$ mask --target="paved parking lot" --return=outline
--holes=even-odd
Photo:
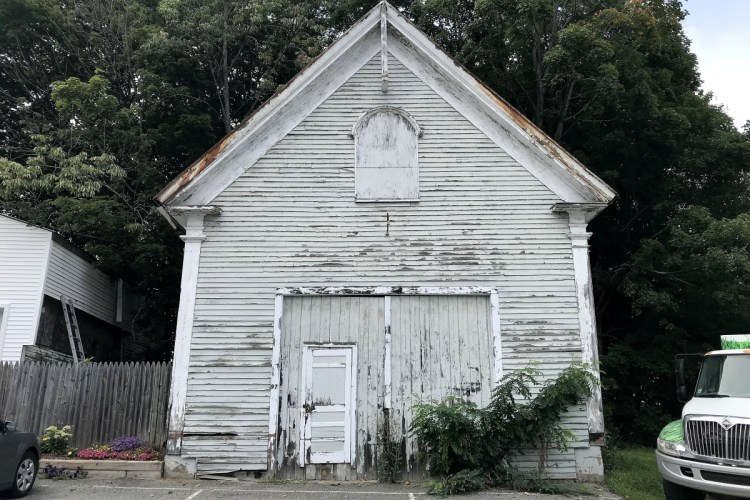
[[[313,482],[292,482],[280,484],[273,484],[261,481],[247,481],[123,480],[103,480],[91,479],[56,481],[39,479],[29,498],[35,500],[69,499],[74,500],[104,498],[108,500],[138,499],[143,500],[161,499],[178,500],[217,500],[234,499],[259,500],[263,499],[340,500],[371,500],[431,498],[425,495],[425,488],[412,485],[386,485],[373,482],[333,483]],[[540,500],[570,500],[571,497],[494,490],[465,496],[479,500],[491,499],[516,500],[533,498]],[[595,485],[593,489],[598,492],[598,496],[588,497],[614,500],[620,498]]]

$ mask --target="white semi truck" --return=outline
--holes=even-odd
[[[658,467],[663,480],[664,493],[667,500],[683,500],[704,499],[706,494],[725,495],[750,499],[750,335],[722,336],[722,350],[709,352],[704,355],[693,396],[684,406],[681,419],[668,424],[658,436],[656,454]],[[676,371],[680,400],[687,400],[687,391],[684,358],[678,357]]]

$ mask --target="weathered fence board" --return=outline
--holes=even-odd
[[[0,418],[16,422],[19,428],[41,436],[47,426],[73,426],[73,446],[79,448],[107,442],[119,436],[135,435],[160,448],[166,440],[166,421],[171,370],[171,363],[107,363],[75,364],[27,361],[20,363],[0,363]]]

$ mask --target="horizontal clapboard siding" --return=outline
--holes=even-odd
[[[206,218],[206,240],[203,244],[199,271],[185,421],[184,455],[199,457],[198,471],[234,470],[241,464],[265,465],[273,335],[274,291],[281,286],[491,286],[499,289],[504,369],[513,370],[536,360],[545,377],[552,377],[571,362],[580,359],[579,324],[567,216],[550,213],[553,204],[562,201],[392,56],[389,61],[389,92],[381,93],[380,57],[375,57],[213,201],[224,212]],[[401,107],[413,116],[425,133],[419,142],[420,199],[418,203],[354,203],[354,144],[348,134],[358,117],[370,108],[387,105]],[[578,407],[565,418],[580,445],[587,441],[586,408]],[[550,455],[549,465],[572,477],[573,450]],[[212,442],[189,435],[202,432],[227,433],[225,453]]]
[[[0,215],[0,308],[3,308],[3,317],[0,323],[0,361],[20,361],[23,346],[34,343],[40,312],[45,268],[50,250],[51,233],[39,228],[28,226],[24,223]]]
[[[97,269],[91,263],[56,241],[53,241],[50,256],[49,267],[45,284],[45,294],[59,300],[62,294],[74,299],[76,308],[114,325],[116,311],[117,289],[116,285],[108,275]]]

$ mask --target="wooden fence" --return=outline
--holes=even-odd
[[[158,447],[162,447],[166,439],[166,427],[171,363],[108,363],[74,364],[26,361],[19,363],[0,363],[0,417],[17,423],[19,430],[29,431],[41,436],[47,426],[73,426],[72,446],[78,448],[108,442],[117,437],[129,435],[137,436]]]

